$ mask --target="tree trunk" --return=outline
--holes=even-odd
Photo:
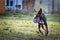
[[[54,13],[54,0],[52,0],[52,13]]]

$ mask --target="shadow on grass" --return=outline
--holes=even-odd
[[[60,40],[60,38],[59,34],[50,34],[47,36],[41,36],[37,34],[35,35],[30,35],[32,34],[28,35],[30,34],[19,33],[19,35],[17,34],[12,34],[5,36],[7,35],[3,36],[0,36],[0,40]]]

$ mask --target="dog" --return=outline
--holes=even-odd
[[[42,30],[43,29],[47,32],[45,34],[47,37],[48,33],[48,29],[46,19],[45,15],[42,13],[42,9],[41,7],[39,11],[38,11],[34,9],[34,18],[40,17],[38,18],[40,18],[40,22],[38,24],[38,28],[39,32],[41,32],[42,33],[40,29],[42,26]],[[45,30],[43,25],[45,25],[46,29]]]

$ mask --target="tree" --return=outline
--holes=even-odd
[[[52,13],[54,13],[54,0],[52,0]]]

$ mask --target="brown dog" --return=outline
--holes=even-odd
[[[39,17],[41,21],[42,19],[44,23],[45,24],[40,23],[42,22],[38,23],[38,28],[39,32],[41,32],[42,33],[40,29],[42,26],[42,30],[43,29],[47,32],[45,34],[47,37],[48,33],[48,29],[46,19],[45,15],[42,13],[42,8],[39,8],[41,9],[37,12],[34,8],[34,18]],[[43,25],[45,25],[45,29],[46,28],[45,30]]]

